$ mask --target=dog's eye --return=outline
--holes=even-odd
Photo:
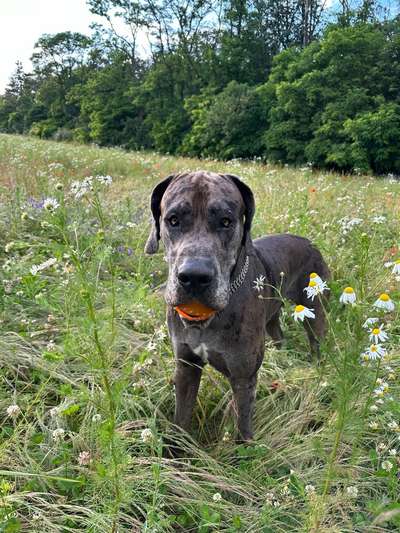
[[[173,227],[175,227],[179,225],[179,220],[177,216],[176,215],[172,215],[168,220],[170,225]]]
[[[225,217],[221,219],[221,225],[226,228],[230,227],[232,223],[232,222],[229,218]]]

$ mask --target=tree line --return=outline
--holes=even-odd
[[[91,36],[70,32],[41,36],[36,43],[32,57],[33,71],[26,73],[19,62],[0,101],[0,132],[27,133],[44,138],[89,142],[132,149],[154,149],[162,152],[225,159],[258,157],[276,162],[313,165],[349,172],[400,173],[400,15],[373,0],[340,0],[329,7],[325,0],[86,0],[90,10],[103,22],[93,24]]]

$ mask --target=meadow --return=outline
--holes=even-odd
[[[19,136],[0,135],[0,530],[6,532],[174,532],[333,532],[398,531],[400,526],[399,478],[400,474],[400,263],[400,182],[391,177],[350,176],[319,171],[308,166],[297,169],[254,161],[219,162],[45,141]],[[174,362],[165,324],[165,305],[159,289],[167,277],[162,252],[148,258],[142,253],[150,226],[149,197],[152,187],[170,172],[202,168],[239,175],[254,190],[257,208],[251,235],[290,232],[308,237],[319,247],[332,272],[328,310],[329,330],[320,361],[310,360],[303,327],[293,319],[293,304],[286,302],[282,320],[287,345],[279,351],[267,341],[264,362],[259,373],[255,419],[255,440],[250,444],[236,444],[229,385],[219,373],[205,367],[190,435],[176,436],[185,452],[181,458],[170,458],[165,452],[165,442],[175,434],[172,424]],[[346,286],[354,288],[355,304],[339,302]],[[376,308],[376,301],[394,303],[394,309]],[[374,339],[372,329],[380,329],[379,339]]]

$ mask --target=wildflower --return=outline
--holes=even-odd
[[[113,178],[109,175],[105,175],[107,176],[96,176],[97,181],[103,185],[109,186],[112,184]]]
[[[51,418],[54,418],[58,416],[59,415],[59,411],[58,407],[54,407],[50,409],[49,414]]]
[[[369,428],[373,430],[377,430],[378,428],[379,427],[377,422],[375,421],[371,421],[369,424]]]
[[[147,345],[147,350],[151,352],[154,351],[152,352],[156,351],[157,347],[156,343],[153,341],[149,341],[149,343]]]
[[[369,339],[375,343],[384,342],[388,339],[388,335],[383,329],[383,325],[379,326],[381,327],[376,327],[370,330],[370,334]]]
[[[372,222],[377,224],[381,224],[385,222],[386,221],[386,217],[382,215],[378,215],[373,217],[372,218]]]
[[[314,485],[310,484],[309,484],[305,486],[305,490],[306,494],[310,495],[314,495],[316,490]]]
[[[315,297],[316,296],[323,293],[325,290],[329,290],[329,288],[326,283],[327,282],[322,281],[318,282],[314,280],[310,280],[308,285],[306,288],[302,289],[307,292],[307,298],[309,298],[313,301]]]
[[[12,241],[6,244],[4,249],[5,251],[5,253],[9,253],[15,245],[15,242]]]
[[[141,439],[144,443],[148,443],[152,441],[153,437],[153,433],[152,433],[151,429],[147,428],[141,431]]]
[[[56,210],[59,206],[60,205],[58,201],[56,199],[52,198],[46,198],[43,203],[43,205],[44,209],[50,212],[52,212]]]
[[[353,288],[349,286],[344,289],[341,296],[340,297],[339,302],[345,304],[354,304],[356,301],[356,296]]]
[[[372,404],[374,405],[370,406],[369,410],[372,412],[377,412],[379,408],[378,407],[376,404]]]
[[[375,396],[379,397],[381,398],[387,391],[388,393],[389,388],[388,384],[385,382],[381,381],[381,382],[377,388],[373,391]]]
[[[21,412],[21,411],[20,407],[16,404],[11,404],[6,410],[7,416],[14,418],[18,417],[18,416]]]
[[[292,315],[294,319],[297,322],[299,320],[303,322],[305,317],[306,318],[315,318],[315,313],[314,315],[313,309],[310,309],[302,305],[296,305],[295,308],[294,312]]]
[[[58,182],[55,186],[56,190],[60,191],[63,190],[63,184],[60,182]]]
[[[60,428],[57,428],[52,432],[52,436],[54,441],[59,442],[63,440],[65,435],[65,433],[64,429]]]
[[[395,307],[390,297],[387,293],[382,293],[373,305],[375,308],[382,309],[389,312],[393,311]]]
[[[386,354],[386,349],[382,346],[379,344],[372,344],[362,355],[364,359],[369,360],[375,360],[382,357]]]
[[[385,471],[389,472],[391,471],[393,467],[393,463],[387,460],[386,460],[382,462],[381,466]]]
[[[259,292],[261,292],[265,287],[265,276],[261,275],[253,281],[254,286],[253,288]]]
[[[385,452],[387,448],[387,445],[385,443],[381,442],[376,446],[376,449],[379,454],[380,453]]]
[[[227,430],[224,434],[223,438],[222,439],[223,442],[229,442],[230,440],[230,434]]]
[[[21,214],[21,220],[24,221],[28,219],[28,213],[25,211],[24,210]]]
[[[91,457],[90,452],[87,451],[83,451],[79,453],[78,460],[79,465],[84,466],[89,465],[91,461]]]
[[[50,351],[54,351],[58,348],[57,347],[53,340],[51,340],[47,343],[46,348],[46,350],[52,352]]]
[[[398,432],[400,429],[398,423],[395,421],[393,420],[388,423],[388,427],[390,430]]]
[[[57,262],[57,258],[51,258],[46,261],[38,265],[32,265],[31,270],[30,268],[30,273],[35,276],[38,272],[42,271],[52,266]]]
[[[397,454],[397,450],[395,448],[391,448],[393,449],[390,449],[388,453],[389,453],[390,456],[395,457]]]
[[[218,492],[214,494],[212,498],[214,502],[220,502],[222,499],[222,495]]]
[[[358,489],[354,486],[349,486],[351,487],[347,487],[346,491],[348,496],[354,498],[356,498],[358,495]]]
[[[94,414],[92,417],[92,422],[96,423],[100,422],[102,418],[100,414]]]
[[[400,275],[400,259],[397,259],[394,263],[392,271],[392,273],[396,275]]]
[[[377,322],[378,322],[379,318],[375,317],[370,317],[372,318],[367,318],[363,325],[361,326],[365,329],[369,329],[370,327],[371,326]]]

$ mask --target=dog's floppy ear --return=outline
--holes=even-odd
[[[243,244],[245,244],[247,237],[250,237],[250,232],[251,226],[255,211],[255,202],[253,193],[250,188],[238,177],[234,175],[228,174],[224,174],[235,183],[240,192],[245,205],[245,219],[244,223]]]
[[[152,192],[150,203],[150,207],[152,212],[153,220],[152,228],[145,246],[145,253],[150,254],[155,254],[158,250],[158,245],[160,238],[160,220],[161,210],[160,206],[162,198],[167,188],[172,180],[175,176],[175,174],[172,174],[156,185]]]

